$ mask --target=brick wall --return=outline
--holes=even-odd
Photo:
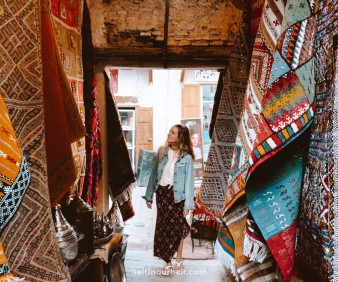
[[[165,0],[92,0],[88,2],[91,15],[94,46],[99,48],[120,47],[162,47],[164,38],[165,4]],[[240,23],[242,18],[243,0],[211,0],[207,1],[193,0],[170,0],[168,38],[168,46],[227,46],[232,45],[239,30]]]

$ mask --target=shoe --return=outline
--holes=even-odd
[[[173,270],[172,271],[172,267],[170,264],[169,266],[165,266],[161,271],[161,274],[164,276],[169,276],[171,275]]]
[[[173,269],[175,272],[179,272],[183,270],[184,267],[183,264],[184,261],[183,260],[179,262],[176,261],[174,266]]]

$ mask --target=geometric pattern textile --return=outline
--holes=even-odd
[[[41,19],[40,0],[27,0],[25,1],[1,1],[0,25],[0,59],[2,68],[0,70],[0,89],[9,111],[9,116],[22,150],[26,156],[31,176],[31,184],[16,213],[2,232],[1,237],[11,271],[15,276],[24,277],[29,281],[70,281],[69,274],[64,265],[56,240],[52,217],[47,182],[46,153],[44,131],[44,118],[42,84],[42,73],[40,39],[41,35]]]
[[[48,8],[47,3],[43,2],[41,6],[42,13],[41,24],[44,28],[41,31],[41,45],[43,72],[43,88],[44,102],[47,163],[48,181],[49,190],[52,208],[59,203],[64,194],[67,193],[77,179],[77,174],[71,146],[71,128],[83,129],[83,133],[79,136],[84,136],[85,132],[80,115],[75,116],[71,120],[67,120],[68,116],[67,112],[74,112],[78,111],[72,94],[69,87],[67,78],[62,70],[62,66],[58,51],[54,33],[52,28],[50,12]]]
[[[83,125],[85,120],[85,115],[83,91],[83,69],[82,52],[81,31],[83,7],[83,0],[49,0],[53,27],[61,62],[62,70],[66,76],[68,81],[67,86],[70,90],[73,96],[76,110],[65,112],[68,114],[67,121],[72,121],[72,116],[77,115],[81,115]],[[73,127],[71,122],[69,122],[72,145],[72,150],[78,179],[80,178],[80,174],[85,170],[84,166],[85,151],[85,138],[83,138],[82,131],[77,132],[77,127]]]
[[[226,215],[224,219],[226,226],[232,236],[228,237],[233,239],[234,249],[233,247],[234,259],[234,264],[236,269],[236,273],[235,277],[240,277],[241,281],[275,281],[276,273],[276,264],[274,260],[271,255],[266,256],[264,260],[260,263],[254,261],[250,261],[248,257],[244,255],[245,242],[244,237],[245,235],[246,223],[248,216],[248,208],[245,202],[239,199],[236,203]],[[228,260],[226,265],[233,272],[234,267],[229,265],[232,260]],[[220,258],[224,257],[224,251],[219,254]],[[227,246],[224,243],[223,246]],[[229,253],[227,253],[229,259]]]
[[[245,184],[258,165],[266,161],[284,148],[296,138],[303,133],[312,121],[314,105],[314,44],[317,20],[316,15],[317,5],[312,1],[298,4],[298,0],[291,0],[287,2],[267,0],[265,5],[253,48],[250,73],[242,116],[237,137],[239,141],[238,148],[233,154],[235,157],[238,149],[243,153],[243,157],[238,160],[232,158],[232,172],[229,176],[228,184],[226,188],[224,207],[224,216],[238,198],[245,194],[249,197],[253,187]],[[293,249],[295,242],[295,216],[298,212],[298,205],[293,206],[295,214],[291,216],[282,224],[283,230],[275,229],[277,233],[269,233],[263,228],[268,219],[260,217],[263,211],[255,205],[264,200],[265,194],[271,192],[270,185],[262,184],[255,188],[255,196],[249,204],[249,209],[255,221],[267,242],[270,249],[285,280],[289,282],[294,264]],[[287,179],[297,181],[298,189],[296,194],[287,194],[280,197],[288,196],[293,203],[298,201],[302,163],[300,162],[297,176],[292,174],[283,176]],[[291,256],[279,255],[284,246]],[[279,184],[288,187],[283,179]],[[275,171],[271,170],[270,175],[274,175]],[[283,203],[278,201],[277,205]],[[269,195],[274,197],[278,195]],[[291,190],[290,186],[287,191]]]
[[[337,155],[338,157],[336,136],[337,124],[337,98],[334,92],[337,88],[337,84],[334,80],[334,75],[337,71],[334,60],[335,56],[334,50],[338,47],[333,45],[337,42],[338,26],[338,2],[333,0],[320,1],[318,9],[318,31],[316,35],[315,77],[316,85],[315,91],[316,103],[316,108],[313,125],[311,126],[310,145],[306,163],[301,197],[296,256],[300,270],[307,276],[303,278],[319,281],[338,281],[338,247],[336,236],[338,227],[333,223],[337,221],[337,213],[334,209],[337,204]]]
[[[246,195],[247,203],[254,220],[263,236],[271,252],[274,257],[285,280],[289,282],[294,268],[295,254],[296,230],[297,224],[298,206],[302,181],[302,175],[305,155],[309,138],[309,134],[303,134],[280,152],[260,165],[251,176],[247,183]]]
[[[333,228],[333,234],[338,234],[338,207],[337,202],[334,201],[338,199],[338,177],[337,173],[338,169],[338,70],[338,51],[337,53],[338,45],[338,34],[336,34],[335,37],[334,55],[335,59],[335,67],[334,98],[333,125],[333,144],[333,148],[332,150],[333,154],[334,166],[333,170],[334,174],[329,176],[333,178],[334,183],[334,187],[331,192],[333,195],[333,200],[334,205],[330,205],[330,217],[329,224],[330,232]],[[332,250],[334,255],[332,264],[333,265],[329,267],[332,268],[332,274],[330,278],[333,282],[338,280],[338,245],[337,238],[333,238],[332,234],[328,234],[329,240],[329,249]],[[338,8],[337,13],[338,15]]]
[[[244,157],[238,162],[232,162],[234,172],[230,175],[225,195],[224,212],[245,192],[245,181],[257,166],[278,152],[300,134],[309,124],[312,119],[314,94],[313,85],[314,81],[313,60],[313,48],[316,19],[315,14],[316,5],[312,3],[299,4],[297,0],[288,2],[285,8],[282,1],[266,1],[260,25],[257,32],[252,55],[250,75],[244,104],[244,108],[237,138],[241,143],[237,145],[243,152]],[[278,72],[279,69],[284,69],[284,73]]]
[[[1,95],[0,96],[0,164],[1,162],[0,171],[0,236],[2,231],[14,215],[18,208],[30,183],[30,175],[27,164],[26,158],[22,155],[17,138],[16,138],[14,130],[9,119],[7,108]],[[0,280],[4,279],[11,276],[8,262],[0,239]]]
[[[240,115],[242,110],[242,104],[245,92],[246,76],[242,74],[243,69],[247,69],[246,62],[239,61],[235,59],[230,59],[225,70],[223,80],[223,88],[218,109],[217,116],[215,120],[215,128],[209,153],[204,173],[200,194],[201,200],[211,213],[220,216],[223,206],[225,195],[224,187],[226,187],[228,179],[232,169],[231,163],[234,150],[237,150],[236,160],[242,158],[242,153],[236,145],[236,141],[235,137],[238,131]]]
[[[250,50],[247,35],[249,12],[249,2],[247,2],[243,11],[240,32],[237,36],[236,45],[226,63],[224,73],[220,74],[220,79],[224,78],[219,84],[224,86],[222,89],[216,88],[220,93],[219,101],[215,101],[217,113],[213,112],[214,124],[214,129],[212,135],[212,141],[203,177],[200,194],[200,197],[208,212],[220,218],[223,207],[225,196],[225,188],[228,182],[229,176],[234,169],[231,165],[233,157],[238,162],[243,156],[241,149],[237,145],[238,141],[236,137],[238,131],[243,105],[248,76]],[[236,156],[233,156],[233,152],[236,152]]]

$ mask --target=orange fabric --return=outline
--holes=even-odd
[[[6,175],[11,181],[15,180],[18,174],[20,169],[20,165],[22,158],[20,147],[13,128],[10,122],[7,108],[3,99],[0,94],[0,140],[4,140],[0,144],[0,155],[1,159],[0,174],[0,181],[4,182],[5,184],[10,185],[10,184],[6,178],[2,177],[2,175]]]

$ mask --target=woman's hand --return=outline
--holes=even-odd
[[[152,202],[148,202],[147,200],[146,204],[149,209],[152,209]]]
[[[183,213],[184,218],[185,217],[189,214],[189,210],[184,210]]]

